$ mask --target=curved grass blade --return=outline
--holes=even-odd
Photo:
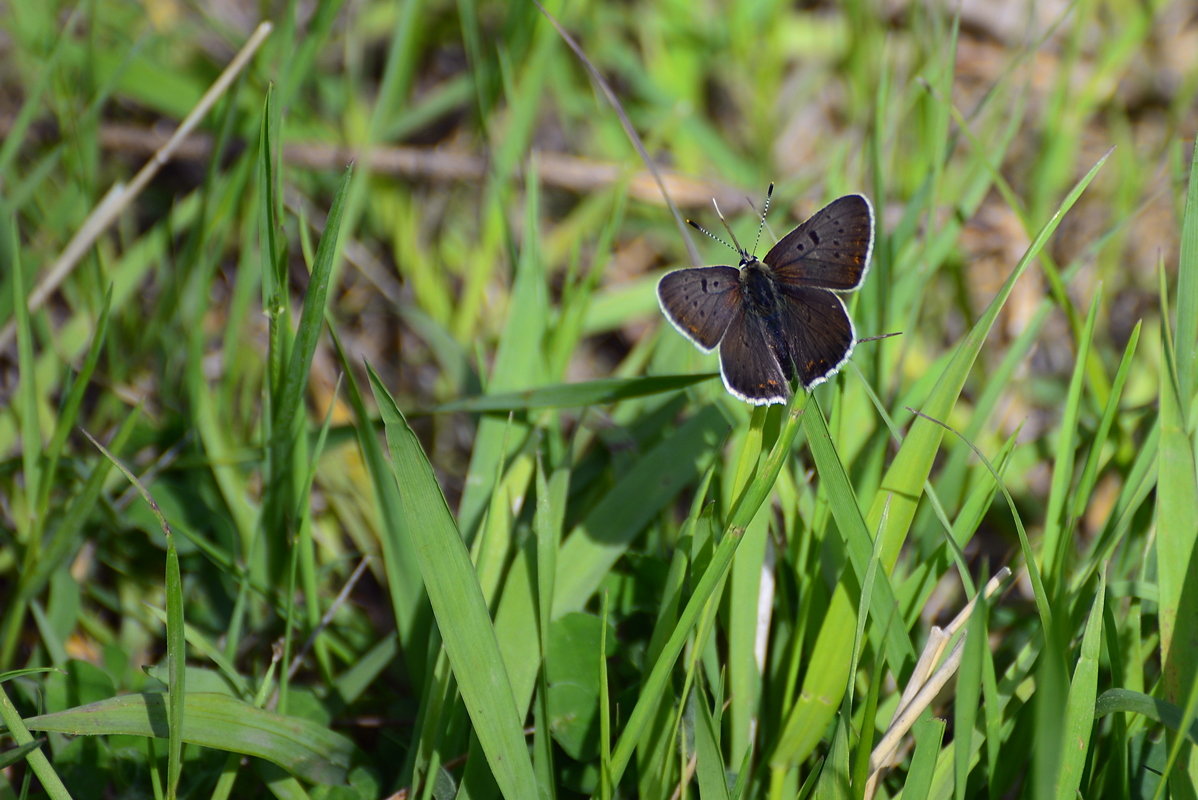
[[[523,716],[518,710],[500,648],[475,568],[421,445],[376,373],[368,368],[369,378],[383,419],[402,506],[433,612],[452,670],[478,740],[504,797],[531,798],[538,796],[535,774],[522,729]]]
[[[1094,295],[1078,345],[1075,367],[1069,386],[1060,423],[1041,548],[1041,571],[1050,595],[1057,596],[1067,573],[1065,562],[1073,543],[1069,535],[1068,501],[1075,471],[1074,464],[1084,382],[1101,296],[1101,286]]]
[[[380,540],[390,599],[404,659],[416,682],[423,683],[425,658],[430,620],[424,597],[423,583],[417,566],[411,535],[407,528],[396,486],[374,426],[368,413],[351,364],[339,337],[330,325],[331,340],[345,376],[346,396],[354,417],[353,429],[377,498],[378,511],[384,532]]]
[[[309,720],[272,713],[220,693],[190,693],[185,696],[181,735],[184,742],[220,750],[258,757],[276,764],[294,775],[315,783],[336,784],[344,781],[354,746],[348,739]],[[23,724],[30,729],[77,735],[105,735],[120,734],[165,738],[168,730],[167,697],[161,693],[142,693],[118,696],[90,704],[26,719]]]
[[[1138,714],[1164,725],[1171,730],[1180,732],[1184,714],[1183,710],[1176,705],[1140,692],[1120,688],[1108,690],[1098,697],[1095,703],[1094,715],[1096,719],[1115,712],[1126,712]],[[1194,745],[1198,747],[1198,721],[1192,721],[1184,730],[1185,737]]]

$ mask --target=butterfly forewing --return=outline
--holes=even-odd
[[[762,318],[737,309],[720,343],[720,365],[723,381],[728,391],[743,400],[758,405],[783,402],[789,397],[789,383],[776,357],[770,331]]]
[[[739,270],[725,265],[677,270],[664,276],[658,284],[658,298],[664,313],[681,333],[705,350],[710,351],[719,344],[740,305]]]
[[[781,285],[781,308],[780,323],[776,328],[781,341],[777,346],[779,361],[793,367],[793,373],[787,368],[787,377],[796,374],[803,386],[809,389],[835,374],[851,355],[855,342],[854,328],[843,302],[838,296],[827,290]]]
[[[868,268],[873,243],[873,213],[869,202],[863,195],[847,195],[830,203],[779,241],[762,260],[773,270],[778,281],[783,284],[814,287],[836,291],[851,291],[860,285]]]

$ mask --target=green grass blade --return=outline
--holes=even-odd
[[[505,797],[537,797],[537,784],[522,729],[523,714],[518,711],[493,627],[471,560],[420,443],[374,371],[369,373],[376,400],[382,414],[401,502],[434,615],[459,688],[477,736],[496,781]]]
[[[1198,532],[1193,520],[1198,520],[1198,482],[1191,439],[1185,429],[1185,409],[1189,401],[1181,396],[1168,337],[1168,327],[1162,329],[1164,367],[1161,371],[1161,440],[1156,479],[1156,552],[1161,610],[1161,656],[1167,699],[1178,704],[1187,696],[1198,665],[1198,654],[1188,636],[1178,636],[1178,632],[1188,629],[1188,623],[1181,621],[1193,619],[1198,601],[1190,590],[1191,566]]]
[[[611,768],[611,702],[606,660],[607,636],[609,621],[609,596],[604,594],[601,607],[600,654],[598,666],[599,672],[599,718],[600,734],[599,781],[600,785],[599,794],[600,800],[610,800],[614,795],[614,784]]]
[[[29,749],[27,757],[31,770],[41,783],[42,787],[53,800],[70,800],[71,796],[69,792],[47,757],[29,732],[28,720],[23,721],[4,688],[0,685],[0,720],[19,747]]]
[[[170,526],[155,500],[141,481],[122,463],[88,433],[83,433],[129,481],[136,488],[159,522],[167,544],[165,579],[167,610],[167,709],[168,767],[166,788],[168,800],[173,800],[176,795],[182,768],[182,754],[186,685],[186,647],[182,587],[178,554]]]
[[[874,642],[885,655],[893,671],[901,671],[915,660],[915,652],[909,637],[902,627],[902,616],[889,579],[884,571],[876,569],[872,586],[866,587],[864,582],[871,570],[878,545],[867,526],[847,473],[833,444],[827,423],[818,404],[813,401],[804,416],[805,430],[823,489],[827,493],[832,514],[838,530],[844,538],[851,562],[860,582],[862,595],[869,597],[872,620],[870,635],[876,637]]]
[[[694,728],[695,739],[696,775],[701,800],[729,800],[726,770],[721,752],[718,721],[713,715],[702,692],[691,691],[688,700],[694,712],[695,723]]]
[[[1109,689],[1096,699],[1094,714],[1096,719],[1111,713],[1122,712],[1137,714],[1164,725],[1173,732],[1181,732],[1184,715],[1183,709],[1169,702],[1135,691],[1124,689]],[[1192,721],[1184,730],[1184,737],[1193,745],[1198,746],[1198,721]]]
[[[324,323],[331,271],[337,256],[345,198],[353,173],[352,165],[346,169],[335,194],[317,250],[296,334],[282,379],[281,389],[272,424],[271,455],[273,489],[271,496],[276,498],[276,517],[266,514],[266,525],[279,520],[296,505],[285,501],[287,496],[282,487],[293,478],[289,463],[292,450],[295,446],[297,422],[317,341]],[[283,531],[281,525],[272,530]]]
[[[876,526],[891,497],[887,524],[881,534],[884,538],[883,563],[891,569],[905,537],[944,430],[928,420],[916,419],[890,466],[874,500],[867,520],[872,528]],[[1066,196],[1051,218],[1044,224],[985,311],[958,347],[922,411],[935,419],[948,418],[980,350],[1017,281],[1047,243],[1063,219],[1109,157],[1109,152],[1096,163]]]
[[[6,221],[7,237],[12,246],[10,259],[13,295],[12,299],[16,328],[19,383],[17,397],[20,409],[21,459],[25,490],[24,513],[18,516],[16,538],[25,545],[24,560],[28,571],[37,565],[41,524],[36,515],[38,489],[42,482],[40,457],[42,446],[39,418],[40,401],[34,352],[33,329],[28,307],[24,268],[21,263],[21,242],[15,218]],[[8,662],[6,657],[0,664]]]
[[[411,536],[400,502],[399,492],[359,388],[354,370],[338,336],[330,328],[334,346],[346,380],[346,395],[354,416],[356,437],[376,495],[383,534],[380,541],[392,608],[400,641],[405,651],[405,659],[417,682],[422,683],[429,620],[423,584]]]
[[[1198,367],[1198,140],[1195,140],[1192,152],[1191,165],[1181,232],[1181,246],[1178,267],[1176,345],[1178,395],[1182,398],[1192,398],[1195,393],[1195,374]],[[1183,422],[1188,422],[1189,404],[1182,405]]]
[[[1099,583],[1082,639],[1081,648],[1068,693],[1065,727],[1066,738],[1062,748],[1062,762],[1058,773],[1055,796],[1060,800],[1071,800],[1079,795],[1083,772],[1089,752],[1092,734],[1095,724],[1095,705],[1097,690],[1104,604],[1106,589],[1105,573],[1100,572]]]
[[[912,729],[915,746],[904,784],[902,796],[905,800],[925,800],[931,796],[930,791],[937,756],[943,739],[946,723],[942,720],[932,717],[930,713],[925,713]]]
[[[1119,409],[1127,379],[1130,373],[1143,322],[1138,320],[1129,338],[1115,376],[1106,406],[1095,434],[1090,444],[1090,448],[1078,484],[1071,513],[1075,519],[1084,515],[1086,505],[1092,498],[1103,448],[1107,442]]]
[[[848,721],[843,713],[837,719],[828,754],[821,767],[818,780],[812,796],[815,800],[850,800],[853,796],[850,784],[850,750],[848,738]]]
[[[428,409],[427,413],[467,412],[472,413],[502,413],[543,408],[565,408],[608,404],[623,400],[644,397],[683,389],[717,376],[711,374],[601,379],[579,383],[550,385],[518,391],[489,394],[446,402]]]
[[[261,286],[263,311],[269,322],[269,340],[266,390],[270,403],[271,412],[266,419],[268,434],[272,429],[281,399],[284,363],[291,344],[289,325],[291,307],[287,293],[286,265],[278,235],[281,224],[279,219],[278,178],[276,165],[277,131],[279,120],[279,112],[272,92],[268,92],[264,102],[259,136],[258,221],[261,266]]]
[[[537,614],[539,656],[542,665],[546,662],[557,554],[559,547],[569,474],[564,470],[555,470],[551,479],[546,479],[543,461],[538,455],[535,464],[535,480],[536,502],[533,525],[536,542]],[[552,739],[549,730],[550,719],[548,701],[549,685],[543,665],[539,676],[535,705],[534,764],[537,774],[538,786],[542,800],[553,800],[556,796]],[[607,734],[606,657],[605,642],[600,649],[599,670],[601,743]],[[601,643],[606,635],[607,618],[604,613],[601,631]]]
[[[985,661],[989,658],[989,646],[988,625],[989,605],[984,595],[980,593],[976,596],[977,603],[974,614],[970,617],[965,635],[965,646],[956,681],[957,686],[953,709],[954,731],[960,731],[963,735],[954,735],[953,750],[954,785],[954,797],[960,799],[966,796],[969,772],[974,759],[974,752],[971,745],[972,736],[963,734],[974,730],[979,712],[979,700],[981,696]]]
[[[178,553],[174,543],[174,538],[163,522],[168,544],[165,581],[167,608],[167,660],[169,677],[168,690],[169,709],[168,718],[168,767],[167,796],[172,799],[176,796],[182,769],[183,726],[185,722],[186,654],[182,585]]]
[[[1085,376],[1102,292],[1098,291],[1094,295],[1080,339],[1075,364],[1058,430],[1053,471],[1041,549],[1042,555],[1040,569],[1049,592],[1055,596],[1065,580],[1063,573],[1073,543],[1069,536],[1067,502],[1070,496],[1074,477],[1074,461]]]
[[[354,747],[348,739],[306,719],[275,714],[223,694],[211,693],[189,693],[184,698],[185,711],[181,733],[183,741],[205,747],[263,758],[308,781],[331,784],[343,782]],[[158,692],[122,695],[82,706],[26,719],[23,724],[30,729],[59,732],[74,735],[106,735],[123,734],[147,737],[166,738],[169,731],[167,698]]]
[[[1163,361],[1160,373],[1160,434],[1156,502],[1156,555],[1158,575],[1160,642],[1164,698],[1172,703],[1188,707],[1188,701],[1198,680],[1198,653],[1189,634],[1192,619],[1198,618],[1198,596],[1193,589],[1194,577],[1191,565],[1198,552],[1198,479],[1193,442],[1186,429],[1186,411],[1193,399],[1180,394],[1176,339],[1171,338],[1168,324],[1161,328]],[[1195,791],[1190,762],[1198,756],[1198,752],[1188,746],[1182,756],[1183,767],[1170,775],[1169,786],[1181,796],[1189,796]],[[1164,269],[1160,270],[1162,318],[1168,320]],[[1198,270],[1198,260],[1180,268]],[[1198,225],[1198,214],[1192,222]]]

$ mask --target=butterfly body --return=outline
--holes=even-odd
[[[867,273],[873,238],[873,212],[868,200],[862,195],[850,195],[837,199],[785,236],[760,260],[738,245],[739,267],[719,266],[682,269],[664,275],[658,286],[658,298],[665,315],[679,331],[706,352],[719,347],[721,372],[726,387],[734,396],[754,404],[780,403],[788,398],[795,380],[808,390],[834,375],[850,356],[856,340],[851,318],[837,293],[857,289]]]
[[[756,314],[767,320],[779,321],[782,298],[778,283],[769,267],[755,258],[740,267],[740,282],[742,298],[746,313]]]

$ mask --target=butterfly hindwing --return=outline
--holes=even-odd
[[[728,327],[720,344],[720,365],[722,378],[728,391],[743,400],[756,405],[785,402],[789,395],[789,382],[775,354],[774,337],[762,318],[738,309]]]
[[[784,370],[788,378],[795,374],[803,386],[809,389],[835,374],[850,356],[855,344],[855,331],[850,317],[841,298],[829,290],[782,285],[780,294],[782,309],[776,330],[778,334],[778,360],[791,369]]]

